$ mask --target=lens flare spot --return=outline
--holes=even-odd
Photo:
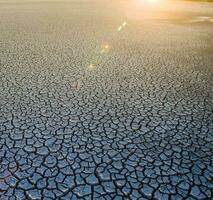
[[[109,49],[109,45],[107,43],[104,47],[105,49]]]
[[[119,26],[118,29],[118,31],[121,31],[122,30],[122,26]]]
[[[92,64],[90,64],[88,67],[89,70],[92,70],[96,67]]]
[[[109,44],[105,43],[102,45],[101,46],[100,54],[103,54],[109,52],[110,47]]]
[[[119,33],[127,24],[127,22],[125,20],[118,28],[119,29],[117,29]]]
[[[123,27],[127,25],[127,22],[125,20],[122,25]]]

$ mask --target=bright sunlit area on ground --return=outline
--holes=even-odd
[[[154,200],[212,200],[213,188],[212,180],[213,174],[213,15],[213,4],[201,1],[147,0],[0,0],[0,200]]]
[[[158,6],[163,4],[164,3],[170,1],[168,0],[134,0],[132,1],[139,5],[154,6]]]

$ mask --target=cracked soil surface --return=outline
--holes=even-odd
[[[173,2],[165,6],[144,4],[137,0],[130,1],[124,0],[68,0],[30,1],[0,0],[0,200],[8,200],[56,200],[95,199],[100,200],[113,199],[134,200],[157,199],[155,200],[209,199],[213,198],[213,64],[213,4]]]

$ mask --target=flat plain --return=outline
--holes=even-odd
[[[118,199],[149,199],[176,200],[211,199],[213,195],[213,29],[213,3],[176,2],[125,0],[63,0],[34,1],[16,0],[0,0],[0,200],[17,200],[94,199]]]

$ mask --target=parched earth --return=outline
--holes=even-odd
[[[0,0],[0,200],[8,200],[48,200],[62,199],[66,200],[85,199],[109,200],[150,199],[175,200],[212,199],[213,193],[213,3],[161,2],[154,4],[137,0],[130,1],[124,0],[68,0],[30,1]]]

